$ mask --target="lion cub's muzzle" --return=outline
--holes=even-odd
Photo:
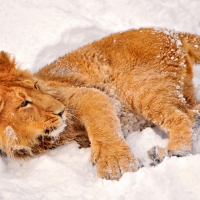
[[[62,110],[56,113],[55,112],[49,116],[48,117],[44,124],[44,133],[49,135],[57,137],[55,136],[59,135],[62,131],[63,132],[66,126],[67,126],[66,121],[67,111],[64,107]]]

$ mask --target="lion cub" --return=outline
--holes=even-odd
[[[109,36],[78,49],[59,58],[51,64],[46,66],[34,75],[43,81],[38,81],[38,85],[43,92],[48,93],[62,102],[66,107],[70,107],[75,113],[77,120],[75,124],[80,123],[85,129],[91,143],[91,158],[94,163],[97,163],[98,176],[113,179],[118,179],[124,172],[131,171],[136,171],[139,166],[138,162],[132,155],[122,136],[119,119],[120,119],[120,113],[117,114],[113,97],[120,102],[122,110],[128,110],[139,115],[152,122],[168,133],[170,138],[167,149],[155,148],[151,149],[149,153],[152,159],[157,162],[161,162],[166,155],[184,156],[192,152],[192,138],[193,126],[200,107],[194,95],[194,89],[192,81],[193,76],[192,65],[196,63],[200,64],[200,37],[196,35],[174,32],[170,30],[156,29],[143,29],[136,30],[130,30],[125,32],[113,34]]]
[[[67,54],[39,71],[33,76],[28,72],[16,68],[16,62],[3,52],[0,53],[0,116],[1,120],[0,127],[0,149],[8,155],[17,157],[30,156],[40,153],[73,140],[77,141],[82,147],[91,146],[91,160],[97,164],[98,175],[103,178],[112,179],[119,179],[126,172],[135,171],[140,167],[140,163],[133,155],[125,141],[123,135],[129,122],[132,123],[133,129],[142,128],[147,124],[141,123],[139,125],[131,121],[131,116],[137,116],[138,120],[144,122],[143,118],[157,125],[169,134],[170,139],[167,148],[154,148],[149,151],[150,157],[156,162],[161,162],[166,155],[184,156],[192,152],[192,139],[193,127],[198,117],[200,106],[194,95],[192,64],[196,63],[200,64],[200,36],[174,32],[169,30],[155,29],[139,29],[114,34]]]

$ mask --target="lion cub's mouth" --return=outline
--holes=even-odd
[[[48,129],[44,130],[45,134],[49,134],[54,131],[58,129],[55,127],[51,128],[53,129]]]

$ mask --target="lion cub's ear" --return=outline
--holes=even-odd
[[[9,54],[4,52],[5,51],[1,51],[0,54],[0,72],[10,72],[11,70],[11,69],[15,68],[15,60],[10,58]]]

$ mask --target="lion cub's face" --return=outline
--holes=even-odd
[[[38,138],[45,135],[50,135],[55,136],[64,130],[66,117],[66,112],[63,104],[58,101],[49,95],[43,93],[34,86],[35,82],[29,72],[20,70],[15,68],[15,62],[11,60],[8,55],[1,51],[0,56],[0,149],[4,152],[9,156],[14,156],[19,153],[31,155],[32,153],[31,146],[38,144]]]

